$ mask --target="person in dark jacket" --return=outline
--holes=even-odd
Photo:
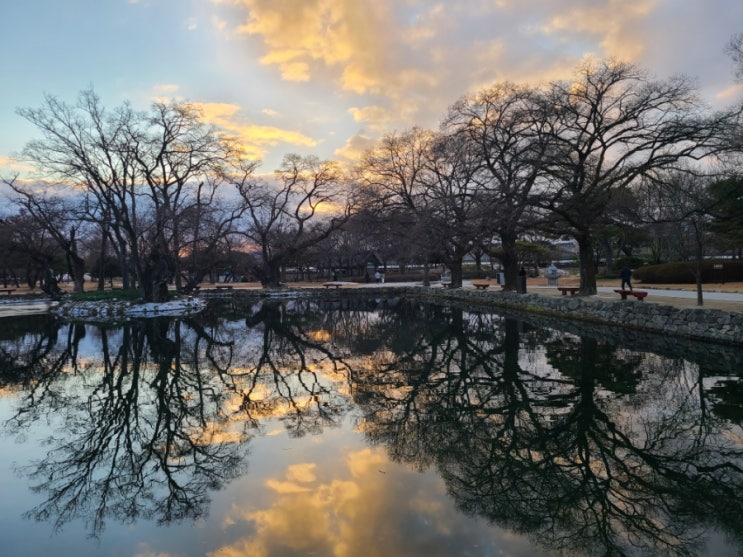
[[[621,284],[621,289],[624,290],[626,284],[628,290],[632,291],[631,279],[632,273],[629,267],[625,265],[621,268],[620,272]]]

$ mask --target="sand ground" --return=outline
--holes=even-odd
[[[644,303],[660,303],[682,308],[691,308],[698,307],[696,297],[686,298],[663,296],[653,296],[653,290],[679,291],[696,292],[696,286],[692,284],[661,284],[645,285],[635,281],[634,289],[650,291]],[[739,299],[729,300],[719,300],[705,299],[703,307],[708,308],[739,312],[743,311],[743,282],[727,282],[722,284],[718,283],[707,284],[703,285],[703,292],[713,292],[740,293]],[[549,296],[562,295],[558,290],[547,286],[547,279],[542,277],[527,279],[527,292]],[[15,297],[30,294],[42,294],[39,288],[32,290],[22,285],[9,295],[0,292],[0,303],[6,299],[11,300]],[[597,283],[598,287],[619,288],[619,279],[599,279]],[[566,286],[576,286],[580,283],[578,277],[560,277],[558,284]],[[260,284],[252,282],[233,283],[234,289],[261,289]],[[308,288],[321,286],[322,282],[291,282],[288,286],[299,288]],[[596,296],[601,299],[618,300],[618,295],[611,292],[601,292]],[[97,289],[97,283],[86,283],[86,291],[91,291]],[[365,286],[355,283],[343,283],[343,288],[352,288]],[[216,285],[208,283],[202,283],[201,288],[206,289],[212,288]],[[65,289],[71,291],[72,284],[60,285]],[[469,281],[465,281],[465,288],[474,288]],[[388,282],[386,286],[394,286],[400,283]],[[497,287],[496,281],[487,281],[493,285]]]

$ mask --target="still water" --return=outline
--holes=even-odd
[[[269,300],[211,305],[203,315],[187,319],[156,318],[119,325],[63,323],[46,314],[0,319],[0,482],[0,552],[6,556],[371,556],[740,555],[743,548],[743,351],[554,321],[392,298],[371,300]]]

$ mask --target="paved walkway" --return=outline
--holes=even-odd
[[[743,291],[739,282],[728,285],[705,285],[703,293],[703,308],[743,312]],[[649,292],[648,297],[643,301],[649,303],[660,303],[682,308],[698,308],[696,291],[691,284],[688,289],[683,289],[659,287],[647,287],[643,285],[635,285],[635,289]],[[543,280],[537,279],[531,279],[527,286],[527,292],[537,294],[549,296],[559,296],[563,294],[553,286],[546,286]],[[420,286],[420,282],[367,283],[363,284],[342,281],[343,287],[350,288]],[[616,286],[598,286],[596,297],[603,300],[611,300],[620,301],[614,290],[620,287]],[[474,289],[472,280],[463,280],[463,289]],[[474,282],[491,282],[491,290],[501,290],[494,281],[475,280]],[[302,283],[299,287],[318,287],[319,283]],[[741,291],[720,291],[726,288],[737,289]],[[432,287],[439,287],[439,283],[433,282]]]
[[[696,290],[650,287],[636,285],[635,289],[649,292],[644,301],[650,303],[662,303],[681,308],[698,308]],[[714,309],[720,309],[726,311],[743,311],[743,292],[732,292],[716,290],[718,285],[705,285],[703,292],[703,308]],[[620,296],[613,291],[619,286],[597,286],[597,297],[603,300],[618,300]],[[527,287],[529,292],[545,295],[562,295],[555,287],[541,286],[535,286]],[[718,288],[724,288],[723,284]]]
[[[743,283],[705,285],[703,293],[703,308],[739,312],[743,312]],[[644,286],[639,284],[634,288],[650,292],[644,303],[659,303],[681,308],[698,308],[694,286],[690,285],[681,288]],[[12,295],[10,296],[0,296],[0,317],[10,313],[17,314],[20,309],[22,314],[31,311],[45,311],[37,304],[29,304],[34,307],[23,307],[25,302]],[[558,296],[562,294],[553,286],[546,286],[546,279],[535,278],[528,281],[527,292],[547,296]],[[341,282],[345,288],[420,286],[421,282],[364,283]],[[603,285],[598,285],[596,299],[619,301],[619,297],[614,291],[619,285],[609,286],[605,280]],[[235,289],[261,289],[260,283],[234,283]],[[316,288],[321,287],[322,282],[306,283],[288,283],[290,287],[298,288],[307,287]],[[463,287],[470,290],[475,288],[470,280],[464,280]],[[491,283],[490,291],[501,291],[495,281],[486,281]],[[561,280],[560,285],[577,285],[577,281]],[[204,284],[202,288],[209,288],[213,285]],[[435,287],[441,287],[439,283],[431,283]],[[483,282],[481,279],[473,282]]]
[[[743,312],[743,291],[739,282],[728,285],[705,285],[703,292],[703,308]],[[682,308],[698,308],[696,291],[691,284],[688,289],[657,287],[647,287],[643,285],[635,285],[635,289],[650,292],[643,302],[660,303]],[[527,284],[527,292],[537,294],[549,296],[559,296],[563,294],[555,287],[531,282]],[[363,284],[348,282],[343,287],[360,288],[372,287],[421,286],[420,282],[369,283]],[[596,297],[603,300],[612,300],[619,301],[619,295],[614,292],[619,286],[598,286]],[[463,289],[475,289],[471,280],[464,280]],[[498,285],[493,281],[487,281],[493,285],[489,289],[500,291]],[[303,287],[317,287],[318,283],[303,283]],[[740,291],[724,291],[725,287]],[[440,287],[439,283],[433,282],[432,287]],[[473,282],[485,282],[480,279]]]

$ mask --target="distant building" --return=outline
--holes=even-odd
[[[562,239],[550,242],[550,243],[556,253],[557,259],[573,259],[577,257],[579,253],[579,249],[578,242],[574,239]]]

